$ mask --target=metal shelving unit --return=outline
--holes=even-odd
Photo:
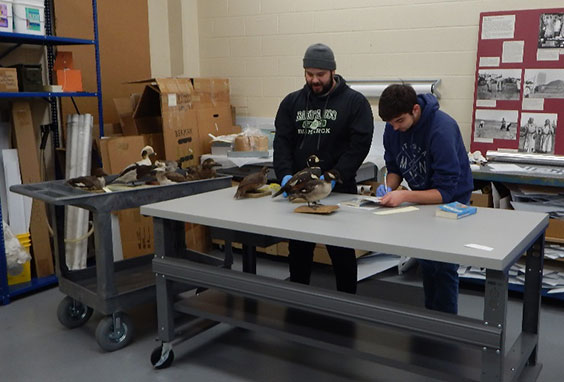
[[[54,46],[85,45],[92,45],[95,50],[95,58],[97,87],[95,92],[24,92],[12,93],[0,92],[0,99],[29,98],[38,98],[47,100],[50,104],[51,116],[50,128],[53,135],[53,142],[56,149],[60,146],[58,129],[59,123],[58,100],[62,97],[96,97],[98,105],[98,115],[100,136],[104,136],[103,123],[103,114],[98,29],[97,0],[92,0],[93,28],[93,39],[83,39],[54,36],[54,30],[52,10],[53,0],[45,0],[45,29],[46,35],[42,36],[17,33],[0,32],[0,44],[14,44],[0,53],[0,59],[6,56],[16,49],[23,45],[37,45],[46,47],[47,67],[49,83],[53,84],[52,71],[55,56],[54,51]],[[5,247],[2,233],[0,240],[0,305],[8,304],[11,297],[27,293],[56,283],[58,278],[54,275],[32,279],[29,283],[25,283],[9,286],[7,280],[7,267],[5,255]],[[3,234],[3,225],[0,211],[0,230]]]

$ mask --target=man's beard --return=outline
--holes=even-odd
[[[320,91],[318,91],[314,90],[313,85],[310,83],[308,83],[308,86],[313,93],[318,95],[322,95],[325,94],[330,91],[333,85],[333,80],[331,77],[331,80],[324,84],[322,82],[322,87]]]

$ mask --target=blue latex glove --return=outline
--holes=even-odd
[[[392,191],[393,190],[389,187],[387,187],[383,184],[379,186],[376,191],[376,195],[377,197],[381,197],[387,194],[387,193]]]
[[[284,176],[281,183],[281,187],[285,187],[284,186],[292,177],[292,175],[288,175]],[[288,196],[289,195],[285,192],[283,192],[283,197],[287,198]]]
[[[336,184],[336,181],[334,180],[331,181],[331,186],[332,190],[333,190]],[[324,175],[321,175],[320,180],[324,180]]]

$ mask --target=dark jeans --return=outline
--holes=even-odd
[[[353,294],[356,293],[357,283],[357,263],[354,249],[332,246],[327,246],[328,251],[336,278],[337,290]],[[312,268],[314,248],[316,244],[314,243],[291,240],[289,242],[289,257],[290,279],[291,281],[309,285]]]
[[[458,300],[459,282],[457,270],[459,266],[455,264],[419,259],[418,262],[422,268],[424,292],[425,296],[425,307],[428,309],[457,314],[458,306]]]

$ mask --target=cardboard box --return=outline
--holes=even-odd
[[[314,254],[313,261],[315,262],[324,264],[331,265],[331,260],[325,245],[321,244],[317,244],[314,250]],[[288,242],[284,241],[277,244],[277,256],[288,256],[289,252],[288,247]],[[355,250],[356,259],[364,255],[369,252],[362,250]]]
[[[480,193],[474,192],[471,194],[470,203],[468,203],[472,206],[479,207],[487,207],[492,208],[493,206],[493,197],[491,192],[489,193]]]
[[[62,69],[56,71],[56,78],[57,84],[62,86],[63,92],[79,92],[83,91],[82,79],[82,75],[80,70],[74,69]]]
[[[564,243],[564,220],[556,219],[549,219],[549,224],[545,233],[545,237],[546,241],[561,243]]]
[[[103,166],[104,171],[109,174],[116,174],[120,172],[128,165],[141,159],[141,152],[144,146],[151,144],[157,153],[163,150],[162,134],[150,134],[146,135],[115,137],[105,137],[97,140],[102,158]],[[116,212],[119,220],[122,249],[124,258],[131,258],[148,254],[153,253],[154,249],[153,223],[151,217],[146,217],[141,215],[138,208],[121,210]]]
[[[54,71],[66,69],[72,69],[74,68],[72,52],[68,51],[57,51],[57,52],[53,68]]]
[[[139,135],[135,123],[133,119],[133,112],[135,106],[131,97],[122,97],[113,99],[114,105],[117,111],[119,118],[121,129],[124,135]]]
[[[208,227],[201,225],[189,223],[186,223],[186,233],[185,237],[186,247],[189,249],[203,253],[208,253],[211,246],[211,238]]]
[[[138,132],[149,133],[163,132],[165,159],[177,161],[181,160],[184,166],[197,165],[201,154],[199,146],[199,137],[195,110],[190,110],[193,91],[192,83],[189,78],[162,78],[134,82],[138,83],[147,83],[133,114],[134,123]]]
[[[194,78],[192,81],[194,92],[192,99],[192,108],[196,109],[203,108],[208,108],[211,106],[230,106],[230,91],[229,80],[225,78]]]
[[[139,208],[122,210],[117,211],[119,221],[123,255],[124,259],[126,259],[154,253],[154,238],[152,217],[141,216]]]
[[[0,92],[19,92],[18,83],[18,77],[16,68],[0,68]]]
[[[196,110],[197,120],[197,127],[199,134],[199,151],[200,155],[203,154],[211,153],[211,143],[212,139],[209,136],[210,133],[215,136],[233,134],[239,133],[241,129],[237,126],[233,126],[233,123],[231,113],[231,107],[227,105],[214,106],[216,107],[201,108]]]

